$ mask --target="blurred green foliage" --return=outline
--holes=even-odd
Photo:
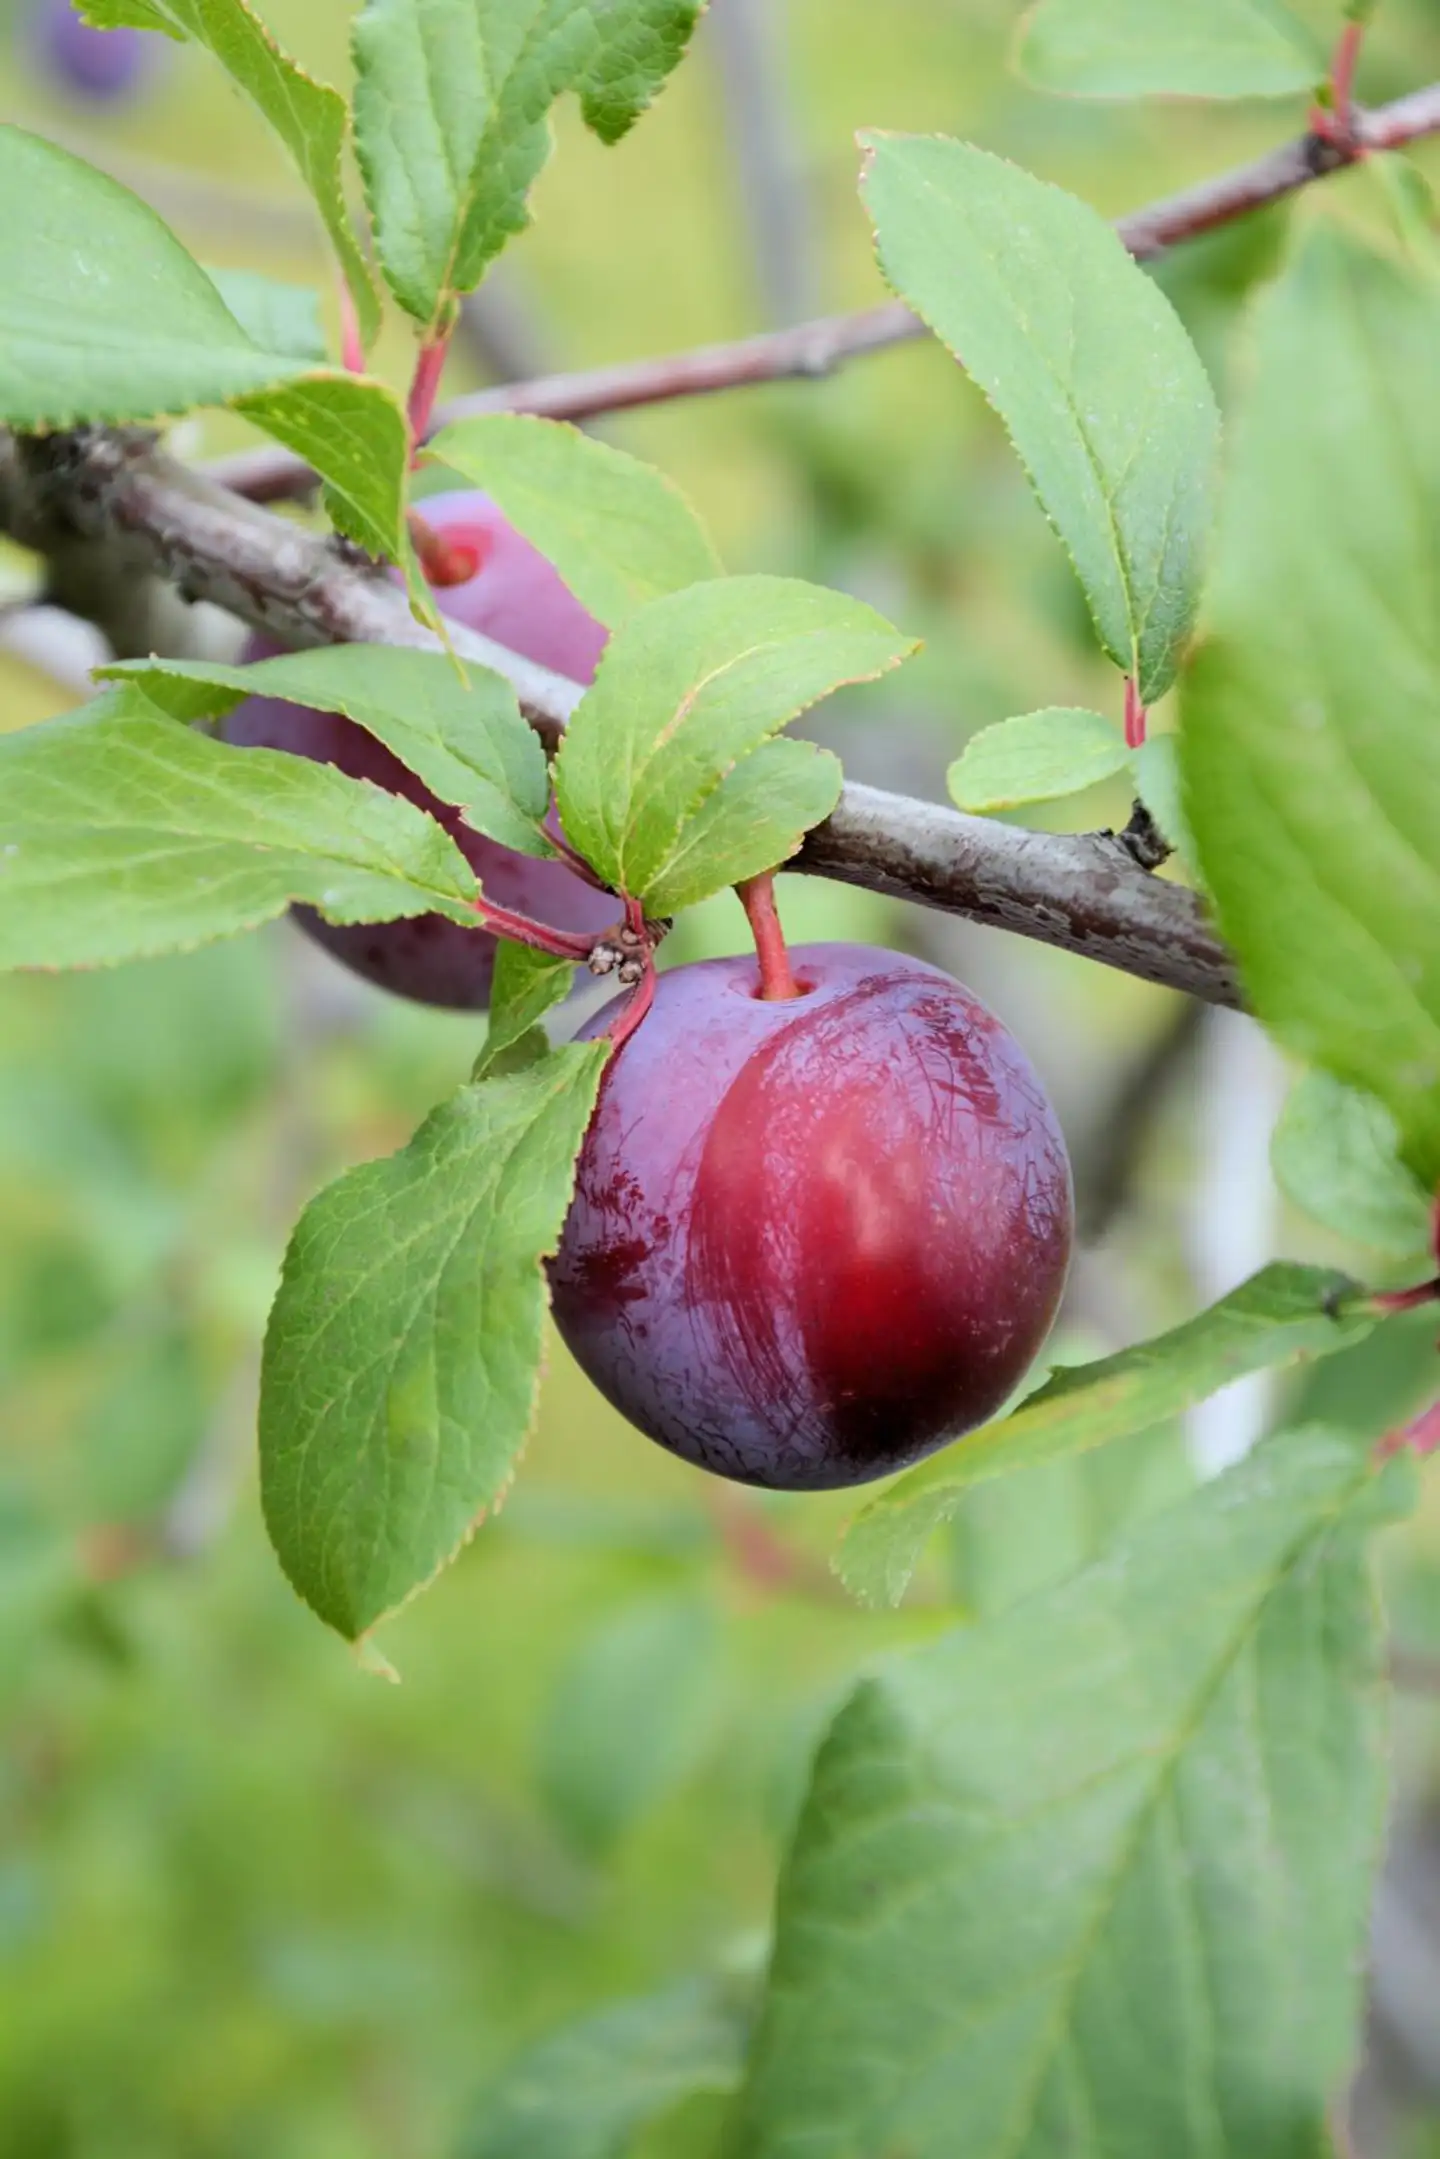
[[[515,1492],[451,1574],[385,1632],[398,1687],[358,1667],[293,1599],[263,1541],[253,1482],[254,1359],[287,1228],[304,1199],[347,1164],[395,1148],[474,1058],[472,1023],[385,1004],[284,931],[116,975],[0,982],[0,2159],[445,2159],[484,2119],[484,2090],[518,2047],[573,2019],[755,1955],[814,1735],[860,1664],[971,1609],[997,1608],[1097,1548],[1107,1524],[1158,1504],[1184,1466],[1175,1434],[1154,1436],[1096,1476],[1017,1480],[967,1516],[899,1616],[852,1609],[825,1571],[844,1500],[769,1501],[717,1491],[623,1427],[554,1350],[539,1426]],[[974,728],[1046,704],[1117,706],[1071,577],[990,414],[939,348],[911,346],[835,377],[629,415],[606,432],[675,475],[711,523],[729,567],[809,574],[871,597],[927,647],[893,684],[845,695],[819,726],[862,778],[943,796],[943,772]],[[1298,125],[1297,106],[1111,108],[1039,98],[1005,69],[1014,9],[993,0],[789,0],[786,89],[825,306],[881,296],[856,191],[855,128],[942,129],[1000,149],[1114,213],[1251,154]],[[744,332],[761,322],[713,51],[707,38],[631,141],[607,153],[565,112],[533,227],[501,272],[545,356],[573,366]],[[59,136],[149,191],[201,259],[321,282],[324,262],[278,153],[199,55],[178,50],[141,108],[104,118],[65,107],[12,54],[0,61],[0,113]],[[902,942],[976,976],[1059,1086],[1079,1155],[1136,1050],[1169,1022],[1166,999],[1133,983],[834,887],[788,880],[783,905],[792,934]],[[1181,1106],[1146,1142],[1136,1204],[1106,1250],[1120,1329],[1138,1337],[1196,1303],[1177,1222],[1196,1173],[1194,1123]],[[1179,256],[1159,272],[1225,395],[1246,293],[1277,261],[1291,213],[1280,211]],[[1426,1384],[1424,1319],[1394,1324],[1296,1385],[1306,1417],[1402,1417]],[[1440,73],[1440,24],[1427,0],[1390,0],[1366,56],[1365,94],[1391,95]],[[1406,1623],[1440,1644],[1440,1523],[1433,1505],[1395,1555]],[[265,13],[300,57],[342,80],[347,7],[338,0],[268,0]],[[0,662],[0,728],[28,724],[69,700],[18,662]],[[719,2111],[699,2098],[636,2146],[652,2159],[710,2151]],[[694,912],[666,954],[738,949],[744,925],[728,897]],[[1388,199],[1360,172],[1293,213],[1384,220]],[[181,433],[188,453],[215,454],[246,439],[239,421],[209,417]],[[1118,785],[1055,813],[1102,823],[1125,815]],[[1366,1265],[1292,1220],[1286,1250]],[[401,381],[409,350],[392,323],[381,361]]]

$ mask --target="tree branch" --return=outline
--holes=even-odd
[[[46,553],[79,545],[111,547],[144,572],[164,577],[188,599],[212,601],[294,647],[365,641],[439,649],[388,575],[335,542],[272,515],[167,458],[144,432],[89,428],[62,437],[0,439],[0,529]],[[849,785],[834,815],[810,835],[794,867],[977,919],[1217,1003],[1239,1003],[1235,972],[1192,893],[1140,870],[1121,843],[1103,836],[1064,837],[1026,831],[873,789]],[[552,745],[582,694],[581,687],[457,624],[449,625],[453,645],[463,658],[496,670],[514,684],[526,715]]]
[[[504,411],[577,421],[632,407],[778,380],[823,377],[847,361],[928,334],[925,325],[899,301],[843,314],[817,318],[783,330],[653,358],[504,385],[453,400],[436,411],[436,428],[473,415]],[[1134,257],[1144,262],[1353,165],[1373,151],[1399,148],[1440,131],[1439,82],[1370,112],[1356,111],[1352,131],[1333,140],[1309,132],[1247,164],[1150,205],[1118,221],[1116,231]],[[260,448],[210,464],[208,476],[255,501],[279,500],[309,491],[315,481],[307,466],[280,449]]]

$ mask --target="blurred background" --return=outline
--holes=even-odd
[[[1433,1322],[1414,1314],[1298,1380],[1231,1391],[1194,1419],[1055,1474],[1019,1476],[979,1494],[894,1616],[852,1608],[826,1569],[849,1499],[770,1500],[707,1483],[625,1428],[553,1348],[538,1427],[513,1494],[456,1567],[384,1633],[399,1686],[364,1671],[295,1601],[266,1547],[256,1504],[253,1433],[257,1349],[287,1230],[307,1196],[349,1164],[390,1150],[469,1072],[478,1023],[386,1002],[281,925],[254,939],[111,975],[0,980],[0,2156],[15,2159],[456,2159],[486,2150],[488,2093],[521,2046],[610,2004],[718,1970],[742,1990],[762,1951],[778,1855],[822,1720],[867,1659],[1024,1595],[1282,1419],[1317,1417],[1379,1431],[1433,1393]],[[471,309],[446,389],[719,339],[882,296],[855,190],[859,126],[952,132],[1000,150],[1115,214],[1252,154],[1302,125],[1302,104],[1090,106],[1035,95],[1006,66],[1018,10],[982,0],[714,0],[690,61],[626,144],[604,151],[565,106],[535,219]],[[729,568],[787,571],[855,590],[926,640],[922,655],[878,690],[846,693],[813,721],[858,779],[943,799],[945,767],[977,727],[1046,704],[1120,706],[1071,575],[990,413],[939,347],[906,346],[822,382],[746,391],[625,416],[602,431],[674,475],[709,520]],[[1055,1095],[1075,1157],[1084,1239],[1055,1351],[1089,1356],[1175,1323],[1275,1254],[1337,1262],[1378,1280],[1385,1266],[1286,1210],[1268,1171],[1269,1137],[1291,1076],[1250,1026],[1035,946],[817,881],[788,878],[781,907],[792,938],[847,937],[909,948],[965,977],[1019,1034]],[[203,55],[160,44],[134,83],[108,93],[59,70],[29,0],[0,0],[0,111],[95,160],[155,204],[202,262],[327,286],[320,240],[280,152]],[[1440,1502],[1385,1551],[1399,1696],[1396,1835],[1376,1914],[1372,2046],[1343,2134],[1366,2159],[1440,2153]],[[1385,190],[1364,170],[1178,255],[1159,271],[1227,398],[1243,375],[1244,302],[1281,260],[1290,216],[1385,220]],[[0,730],[73,704],[94,640],[31,601],[37,566],[0,548]],[[1440,20],[1432,0],[1388,0],[1366,49],[1359,94],[1374,103],[1440,75]],[[264,0],[280,39],[325,77],[345,81],[348,0]],[[712,2151],[719,2099],[673,2110],[633,2147],[647,2159]],[[683,923],[663,958],[742,949],[743,918],[727,896]],[[215,415],[175,430],[174,448],[202,459],[245,445],[243,424]],[[1117,787],[1061,806],[1056,825],[1121,825],[1130,807]],[[378,364],[403,382],[410,346],[392,323]]]

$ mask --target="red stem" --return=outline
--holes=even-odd
[[[1365,33],[1365,24],[1357,19],[1346,24],[1340,35],[1332,68],[1331,83],[1334,112],[1346,134],[1353,132],[1354,114],[1354,82]]]
[[[339,286],[339,309],[341,325],[342,364],[347,373],[362,374],[367,370],[357,310],[349,285],[342,276]]]
[[[1404,1290],[1376,1293],[1372,1300],[1375,1307],[1388,1314],[1399,1313],[1418,1308],[1428,1303],[1440,1301],[1440,1277]]]
[[[1140,697],[1136,681],[1130,677],[1125,678],[1124,732],[1127,748],[1136,749],[1145,743],[1147,729],[1147,710]]]
[[[422,342],[418,353],[407,404],[407,415],[414,462],[427,434],[447,355],[449,334]]]
[[[624,900],[625,928],[638,942],[636,948],[642,956],[644,972],[628,1002],[607,1030],[607,1036],[617,1052],[646,1019],[654,1000],[657,981],[653,949],[646,927],[643,905],[627,895]]]
[[[619,1050],[642,1023],[653,1005],[656,987],[656,971],[652,956],[647,947],[643,975],[626,1005],[606,1031],[615,1052]]]
[[[593,935],[563,931],[535,921],[523,915],[495,905],[482,897],[475,902],[475,909],[484,927],[505,938],[556,957],[583,962],[588,960],[597,940]]]
[[[798,998],[802,993],[794,977],[774,897],[772,872],[737,884],[735,889],[748,918],[758,957],[762,1001],[778,1001]]]
[[[1366,145],[1360,140],[1354,98],[1354,82],[1367,26],[1365,20],[1356,18],[1346,22],[1338,39],[1328,80],[1329,104],[1315,106],[1311,115],[1312,131],[1323,140],[1343,147],[1357,158],[1366,155]]]
[[[1423,1459],[1440,1452],[1440,1402],[1437,1402],[1406,1426],[1388,1435],[1379,1442],[1376,1451],[1376,1459],[1384,1462],[1408,1447]]]
[[[558,820],[547,820],[545,828],[546,836],[554,847],[558,856],[573,873],[596,890],[608,892],[612,889],[597,873],[587,860],[570,843],[558,826]]]

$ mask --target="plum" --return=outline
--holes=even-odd
[[[540,664],[583,684],[592,681],[608,633],[582,606],[547,559],[509,523],[491,499],[475,490],[457,490],[425,498],[417,507],[427,524],[447,541],[457,568],[473,557],[472,574],[458,582],[447,582],[437,596],[445,614]]]
[[[1064,1286],[1072,1233],[1072,1185],[1064,1140],[1044,1092],[1013,1037],[966,989],[936,968],[883,950],[840,944],[799,947],[791,954],[801,997],[764,1001],[753,957],[681,965],[661,977],[651,1013],[611,1060],[579,1159],[576,1192],[550,1274],[560,1335],[599,1390],[639,1429],[687,1461],[744,1484],[811,1490],[852,1485],[897,1471],[994,1414],[1023,1377],[1050,1329]],[[617,1009],[611,1005],[581,1032],[603,1032]]]
[[[36,0],[30,25],[30,45],[43,72],[63,90],[98,103],[122,101],[140,87],[160,57],[157,33],[126,27],[103,31],[86,22],[69,0]]]
[[[441,803],[368,732],[343,717],[254,696],[235,709],[224,724],[225,739],[240,746],[280,749],[308,757],[407,797],[436,818],[457,842],[493,902],[561,929],[599,933],[619,920],[619,901],[589,885],[558,861],[526,858],[470,830],[455,809]],[[592,676],[607,634],[571,595],[549,563],[509,525],[488,498],[468,490],[428,499],[422,507],[427,521],[457,549],[474,553],[474,571],[440,594],[445,612],[537,662],[587,682]],[[435,914],[378,924],[336,925],[299,906],[293,916],[312,937],[353,971],[383,989],[425,1004],[477,1011],[489,1003],[496,939]],[[281,648],[254,637],[245,649],[247,661],[267,657]]]

